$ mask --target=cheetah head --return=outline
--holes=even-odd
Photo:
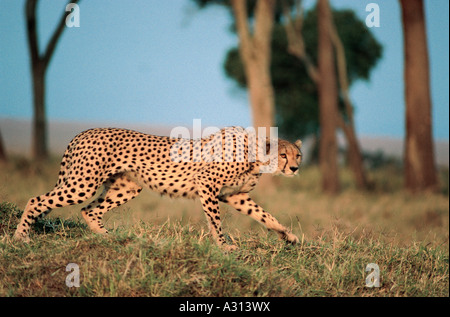
[[[302,160],[302,153],[301,151],[302,141],[298,139],[295,143],[291,143],[287,141],[279,139],[278,142],[278,167],[274,175],[281,175],[291,177],[297,174]]]

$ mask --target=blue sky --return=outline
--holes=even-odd
[[[81,0],[80,5],[80,27],[65,30],[50,65],[47,77],[47,112],[49,120],[82,121],[100,122],[113,126],[136,123],[192,126],[192,119],[201,118],[203,127],[238,125],[246,127],[251,125],[247,94],[237,88],[231,80],[226,78],[222,65],[227,50],[238,43],[237,37],[228,30],[231,20],[229,12],[221,6],[198,10],[191,0]],[[352,8],[363,21],[367,15],[366,4],[376,2],[380,9],[380,28],[371,28],[376,38],[384,45],[384,56],[372,73],[370,82],[359,82],[352,87],[351,95],[356,108],[356,128],[359,136],[377,136],[404,137],[403,45],[399,2],[394,0],[330,0],[335,8]],[[23,10],[25,0],[0,0],[0,118],[32,118],[31,80]],[[436,139],[449,140],[449,2],[445,0],[425,0],[431,75],[434,133]],[[41,0],[38,10],[38,23],[41,49],[46,44],[65,7],[67,0]],[[306,7],[315,1],[305,0]]]

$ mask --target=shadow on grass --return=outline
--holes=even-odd
[[[78,220],[64,219],[58,218],[43,218],[38,220],[33,224],[32,231],[36,234],[42,234],[55,233],[67,230],[68,229],[80,229],[84,230],[87,229],[87,224],[82,223]],[[13,234],[19,222],[22,215],[23,211],[18,208],[14,203],[6,202],[2,202],[0,205],[0,232],[11,235]]]

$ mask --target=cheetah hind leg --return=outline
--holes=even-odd
[[[125,173],[121,173],[113,176],[104,183],[104,189],[100,196],[81,210],[82,215],[89,227],[94,233],[103,234],[109,233],[102,223],[103,215],[110,210],[123,204],[137,196],[143,188],[135,182]]]
[[[25,208],[20,221],[14,234],[13,238],[18,241],[29,242],[29,235],[31,227],[35,221],[49,213],[53,209],[63,207],[70,205],[79,204],[92,197],[98,187],[96,184],[91,192],[78,190],[75,186],[69,182],[71,181],[67,181],[59,184],[51,191],[47,193],[30,199]],[[75,189],[75,193],[68,195],[69,188]]]

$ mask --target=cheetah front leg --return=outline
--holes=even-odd
[[[256,220],[262,224],[270,230],[277,232],[281,239],[282,239],[293,244],[298,243],[300,240],[285,227],[281,224],[270,214],[258,205],[251,199],[247,193],[240,193],[238,194],[232,195],[225,198],[225,197],[220,198],[221,201],[226,203],[233,207],[238,211],[251,217]]]
[[[198,195],[210,227],[210,231],[213,237],[216,242],[223,250],[228,251],[232,251],[238,248],[234,245],[230,245],[226,243],[225,238],[222,232],[220,215],[219,206],[219,201],[217,197],[219,189],[216,185],[212,185],[208,183],[207,176],[206,178],[204,173],[197,178],[197,189]]]

